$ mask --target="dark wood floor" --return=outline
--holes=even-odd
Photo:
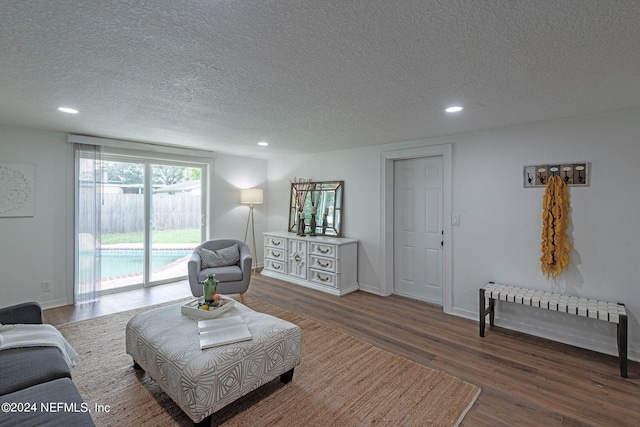
[[[134,290],[121,293],[109,294],[104,296],[96,303],[91,303],[75,306],[71,305],[67,306],[44,310],[43,315],[45,322],[55,325],[83,320],[114,313],[175,300],[192,296],[188,282],[186,280],[169,284]]]
[[[483,390],[464,420],[464,426],[640,426],[640,363],[629,362],[629,378],[620,378],[617,358],[499,328],[489,329],[485,338],[478,337],[478,322],[444,314],[441,307],[397,296],[382,297],[359,291],[340,298],[258,275],[252,281],[249,293],[282,308],[333,326],[374,345],[429,367],[443,371],[477,385]],[[187,281],[154,288],[107,296],[91,308],[62,307],[45,311],[45,321],[56,324],[73,321],[169,300],[190,296]]]

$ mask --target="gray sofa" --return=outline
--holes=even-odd
[[[0,413],[0,426],[94,426],[90,413],[91,408],[83,400],[71,379],[71,372],[60,350],[55,347],[29,347],[25,348],[6,349],[0,351],[0,402],[2,409]],[[0,324],[42,324],[42,310],[38,303],[30,302],[0,309]]]

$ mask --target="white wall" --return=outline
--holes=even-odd
[[[72,292],[73,272],[71,265],[73,258],[73,236],[69,235],[67,211],[73,192],[68,192],[68,188],[72,188],[73,155],[65,133],[38,131],[0,126],[0,162],[35,164],[36,177],[35,190],[35,216],[22,218],[0,218],[0,307],[27,301],[38,301],[46,308],[72,303],[73,297]],[[254,187],[266,188],[267,161],[263,160],[224,155],[219,155],[215,160],[212,184],[211,217],[212,221],[211,236],[243,239],[249,210],[248,206],[239,204],[239,188]],[[266,231],[263,205],[256,205],[255,212],[256,234],[261,237],[261,233]],[[41,292],[41,281],[52,281],[52,292]],[[258,261],[262,259],[261,239],[257,245]]]
[[[640,310],[640,262],[640,230],[638,217],[640,210],[640,176],[635,167],[640,155],[640,109],[561,120],[531,125],[373,147],[277,159],[269,161],[268,229],[274,230],[286,229],[289,187],[292,177],[345,181],[344,220],[344,236],[359,239],[358,270],[361,289],[380,294],[383,286],[380,275],[380,156],[383,151],[449,143],[453,145],[452,212],[460,214],[461,225],[452,228],[452,253],[453,313],[477,320],[479,287],[491,280],[516,285],[626,303],[629,311],[630,358],[640,359],[640,331],[637,314]],[[571,209],[570,233],[574,249],[570,268],[555,283],[546,279],[540,271],[540,248],[542,188],[523,188],[522,171],[524,165],[589,161],[592,167],[590,187],[570,187]],[[499,304],[497,324],[611,354],[617,354],[614,324],[519,306]]]
[[[249,205],[240,205],[240,188],[263,188],[265,201],[267,197],[267,160],[225,155],[219,155],[215,161],[215,170],[212,197],[212,218],[213,222],[211,234],[213,238],[230,238],[243,240],[247,231],[248,233],[246,242],[251,248],[252,244],[252,234],[251,225],[247,228]],[[263,254],[263,246],[262,233],[266,231],[265,205],[255,204],[254,209],[254,218],[256,242],[256,265],[262,266]]]
[[[47,306],[66,304],[67,262],[67,245],[72,242],[66,234],[66,214],[67,192],[65,182],[67,170],[72,167],[73,162],[68,156],[66,134],[0,127],[0,161],[10,163],[27,163],[35,165],[35,216],[20,218],[4,217],[0,218],[0,306],[33,300],[38,301]],[[52,281],[52,291],[43,293],[41,289],[41,281]]]

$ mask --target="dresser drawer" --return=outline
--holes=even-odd
[[[336,258],[337,252],[337,246],[332,244],[328,244],[315,242],[310,242],[310,246],[309,253],[312,255],[317,255],[325,257]]]
[[[265,259],[265,262],[264,269],[283,274],[286,274],[285,266],[285,262],[271,259]]]
[[[265,257],[270,259],[284,261],[285,259],[285,250],[283,249],[277,249],[270,247],[266,247],[265,250]]]
[[[286,246],[286,240],[285,238],[266,235],[265,238],[265,245],[269,247],[280,248],[284,249]]]
[[[309,280],[314,283],[325,286],[336,288],[338,284],[339,280],[339,274],[332,273],[313,269],[309,269],[310,276]]]
[[[310,263],[309,267],[312,268],[330,272],[337,272],[337,262],[335,259],[331,258],[320,257],[315,255],[310,255]]]

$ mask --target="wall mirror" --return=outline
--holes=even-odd
[[[343,199],[344,181],[327,181],[323,182],[291,183],[290,206],[288,232],[297,232],[300,221],[300,213],[297,204],[297,195],[306,193],[302,210],[305,224],[304,234],[309,235],[332,236],[337,237],[341,237],[341,223]],[[311,225],[315,218],[315,228]]]

